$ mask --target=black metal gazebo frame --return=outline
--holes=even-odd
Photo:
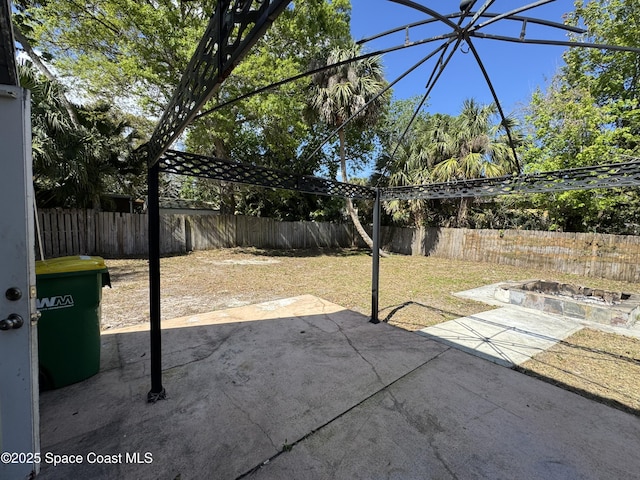
[[[526,175],[486,178],[434,184],[386,188],[361,186],[310,176],[303,176],[252,165],[177,151],[168,149],[193,120],[228,104],[219,105],[205,112],[200,111],[231,72],[282,11],[288,6],[291,0],[219,0],[205,32],[174,94],[149,141],[138,152],[146,156],[148,167],[149,209],[150,345],[151,369],[151,389],[148,395],[148,402],[155,402],[166,395],[162,382],[160,259],[159,177],[161,173],[181,174],[243,184],[355,199],[374,200],[371,305],[371,322],[378,323],[379,287],[380,213],[382,200],[453,198],[630,186],[640,186],[640,162],[628,162]],[[431,52],[390,84],[389,88],[425,61],[440,53],[440,59],[429,80],[425,94],[417,112],[431,92],[443,68],[463,41],[468,44],[483,74],[504,121],[504,114],[495,90],[471,39],[480,38],[514,42],[619,50],[640,53],[638,48],[594,44],[572,41],[557,41],[525,38],[527,23],[537,23],[575,33],[585,33],[581,29],[530,17],[521,17],[519,13],[555,0],[539,0],[500,15],[486,11],[495,0],[486,0],[475,13],[468,8],[458,13],[444,15],[411,0],[388,0],[414,9],[428,15],[428,19],[381,33],[374,38],[428,23],[441,22],[452,29],[450,33],[363,55],[349,61],[442,40],[442,45]],[[522,22],[522,32],[519,38],[485,34],[479,29],[503,19]],[[310,74],[316,69],[252,92],[256,94]],[[472,17],[465,26],[460,25],[465,17]],[[448,47],[455,42],[453,50],[446,55]]]

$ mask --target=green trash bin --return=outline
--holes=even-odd
[[[107,267],[101,257],[79,256],[69,256],[36,262],[37,308],[41,314],[38,324],[40,386],[42,390],[58,388],[84,380],[98,373],[100,366],[100,327],[102,287],[111,284]]]

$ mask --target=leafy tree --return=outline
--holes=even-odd
[[[637,100],[640,95],[640,64],[637,53],[598,49],[572,48],[565,53],[564,58],[566,64],[562,70],[563,77],[569,85],[588,89],[599,105],[620,101]],[[640,48],[640,39],[637,34],[640,23],[640,6],[638,2],[618,0],[575,0],[575,10],[568,16],[567,23],[585,26],[588,32],[579,39],[587,42]]]
[[[349,134],[361,135],[377,123],[388,101],[388,97],[381,94],[386,85],[383,75],[381,59],[375,56],[364,59],[356,60],[314,75],[310,96],[310,106],[321,122],[333,129],[338,129],[338,142],[341,179],[344,183],[349,181],[347,165]],[[338,46],[332,49],[326,58],[325,65],[331,65],[360,56],[360,46],[352,42],[344,46]],[[358,232],[369,247],[373,249],[373,242],[362,226],[351,200],[346,199],[347,210]]]
[[[539,91],[534,94],[528,112],[533,147],[525,155],[528,171],[542,171],[620,162],[640,157],[640,115],[639,92],[640,65],[637,54],[603,49],[572,48],[564,54],[565,65],[544,93]],[[611,233],[633,233],[638,231],[640,207],[636,190],[605,189],[607,190],[575,191],[533,196],[533,202],[539,208],[549,212],[552,228],[573,231],[605,231]],[[587,26],[588,33],[581,40],[595,43],[634,47],[640,47],[640,41],[635,32],[640,24],[640,3],[609,0],[599,2],[576,0],[575,11],[567,19],[571,24]]]
[[[91,98],[108,98],[138,114],[150,116],[158,115],[173,92],[196,46],[214,8],[215,2],[104,0],[85,2],[18,0],[17,28],[42,55],[82,95]],[[197,153],[311,174],[315,172],[325,158],[321,157],[312,162],[304,162],[300,154],[305,144],[315,143],[318,130],[306,124],[302,114],[305,104],[303,80],[232,104],[197,120],[183,138],[188,149]],[[298,0],[283,12],[217,92],[215,97],[204,109],[209,109],[282,79],[305,72],[312,57],[330,45],[350,39],[349,26],[350,1],[346,0]],[[203,196],[215,196],[226,210],[232,213],[259,209],[244,209],[243,196],[251,192],[253,198],[267,192],[221,183],[212,189],[207,182],[189,179],[187,191]]]
[[[303,113],[306,106],[305,89],[309,79],[303,79],[257,95],[250,95],[253,91],[279,81],[305,72],[310,62],[324,46],[343,42],[350,38],[348,22],[350,3],[344,0],[329,2],[318,0],[307,0],[294,3],[294,8],[285,10],[226,81],[205,110],[246,95],[250,96],[200,118],[188,132],[186,144],[189,150],[202,154],[310,175],[317,173],[324,161],[323,155],[309,159],[303,154],[305,145],[314,144],[325,131],[308,124]],[[309,197],[297,194],[292,195],[279,192],[275,195],[267,190],[221,183],[214,187],[221,202],[222,209],[227,212],[260,215],[274,215],[289,218],[287,207],[298,219],[309,219],[309,213],[305,214],[294,206],[309,203]],[[211,184],[200,181],[198,188],[211,189]],[[315,204],[309,211],[315,211],[322,201],[316,197]],[[283,201],[281,207],[276,206],[279,195]]]
[[[558,77],[544,93],[539,91],[533,95],[527,119],[532,129],[532,145],[524,154],[527,172],[549,171],[625,161],[638,156],[638,137],[633,131],[633,125],[640,121],[640,109],[633,107],[634,101],[621,100],[600,105],[586,86],[569,86],[563,77]],[[617,189],[570,191],[551,194],[539,194],[532,197],[533,205],[549,212],[552,228],[567,231],[601,231],[606,228],[612,233],[624,233],[631,225],[640,223],[637,219],[623,218],[621,206],[637,198],[635,194],[630,195]],[[626,209],[626,215],[639,209],[635,207]]]
[[[57,71],[85,95],[93,99],[108,98],[143,107],[148,113],[159,114],[166,104],[179,80],[213,10],[213,2],[156,1],[140,2],[133,0],[97,0],[90,2],[55,0],[16,0],[15,28],[42,55],[43,60],[50,61]]]

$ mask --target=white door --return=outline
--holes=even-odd
[[[31,145],[30,102],[29,92],[18,87],[0,85],[0,479],[30,479],[39,469],[39,425],[38,392],[37,328],[35,317],[34,228]]]

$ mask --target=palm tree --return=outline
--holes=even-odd
[[[19,65],[20,86],[31,90],[33,165],[35,191],[39,201],[49,205],[80,208],[100,208],[100,196],[106,193],[122,193],[135,188],[134,184],[138,178],[143,178],[144,165],[140,158],[128,156],[136,139],[136,132],[112,105],[104,102],[83,107],[71,106],[75,111],[75,121],[69,114],[68,105],[64,100],[64,90],[61,85],[42,76],[29,62]]]
[[[341,177],[343,182],[348,182],[346,147],[347,129],[352,132],[370,127],[376,124],[387,102],[387,97],[381,94],[386,85],[383,75],[381,57],[373,56],[368,58],[356,60],[316,74],[312,77],[312,92],[310,98],[310,106],[322,122],[331,128],[339,128],[338,133]],[[360,55],[360,46],[353,42],[345,46],[333,48],[326,59],[325,65],[330,65],[356,58]],[[358,232],[368,246],[373,249],[373,242],[360,223],[351,199],[346,199],[347,210]]]
[[[481,105],[471,98],[464,101],[460,115],[456,117],[442,117],[427,134],[432,148],[432,154],[435,159],[431,175],[432,181],[441,182],[487,177],[494,177],[517,172],[517,163],[503,131],[504,123],[496,125],[491,122],[497,111],[495,104]],[[468,206],[472,198],[462,197],[457,217],[457,226],[467,226]],[[510,131],[514,125],[513,120],[507,120]]]
[[[406,138],[397,146],[393,160],[389,167],[388,186],[402,186],[421,185],[430,183],[430,172],[433,165],[433,158],[429,155],[427,146],[423,144],[420,138],[413,135],[409,138]],[[428,201],[423,199],[415,199],[413,200],[394,200],[385,202],[385,210],[392,215],[393,220],[402,223],[411,223],[417,226],[425,225],[427,221]]]

